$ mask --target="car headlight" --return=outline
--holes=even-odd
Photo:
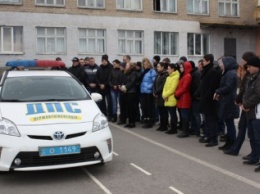
[[[100,113],[98,114],[97,114],[93,121],[93,127],[92,132],[98,131],[107,127],[108,127],[108,122],[106,117],[101,113]]]
[[[20,137],[20,134],[17,128],[14,123],[7,119],[3,118],[0,121],[0,134],[15,136]]]

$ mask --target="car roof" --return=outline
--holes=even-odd
[[[30,71],[25,70],[23,71],[9,71],[7,77],[20,77],[37,76],[35,77],[40,76],[45,76],[56,77],[58,76],[63,77],[73,77],[70,74],[65,71],[55,70],[38,70],[40,71],[34,70],[28,70]]]

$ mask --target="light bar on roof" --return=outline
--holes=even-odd
[[[17,60],[13,61],[8,61],[6,64],[7,67],[65,67],[65,63],[61,61],[49,60]]]

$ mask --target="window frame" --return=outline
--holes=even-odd
[[[127,8],[124,6],[122,9],[119,5],[119,1],[121,0],[116,0],[116,8],[117,10],[132,11],[143,11],[143,0],[138,0],[140,4],[140,9],[136,9],[132,7],[134,6],[132,6],[135,2],[137,0],[128,0],[131,1],[131,8]],[[127,0],[122,0],[124,4],[124,5],[127,3],[125,1]]]
[[[107,49],[107,44],[106,42],[107,38],[106,34],[107,34],[105,29],[98,29],[94,28],[96,29],[90,28],[78,28],[78,53],[81,54],[89,54],[96,55],[105,54]],[[88,49],[89,43],[88,45],[89,39],[95,39],[95,51],[93,52],[89,52]],[[86,52],[81,52],[80,49],[80,39],[86,39]],[[98,45],[98,41],[99,39],[103,39],[104,48],[103,52],[99,52],[97,51]],[[90,30],[95,30],[95,34],[94,38],[93,36],[88,36],[88,34]],[[103,38],[97,35],[97,34],[99,30],[102,30],[104,34]],[[80,30],[85,30],[86,32],[86,36],[82,36],[81,38],[80,34]]]
[[[209,15],[209,0],[199,0],[199,8],[199,12],[195,12],[195,4],[198,0],[187,0],[187,9],[187,13],[193,15]],[[206,2],[207,2],[207,13],[203,13],[202,11],[203,9],[202,5],[204,5],[201,3]],[[188,4],[189,2],[188,1],[192,1],[193,5],[192,6],[192,10],[193,8],[192,12],[189,12],[188,8]]]
[[[239,0],[234,1],[232,0],[218,0],[218,11],[219,9],[218,13],[220,17],[240,17],[240,4]],[[237,6],[237,15],[232,15],[233,12],[231,11],[233,11],[232,6],[236,4]],[[224,6],[223,15],[220,13],[220,4],[223,4]],[[230,13],[232,14],[228,15],[227,14],[227,7],[226,9],[227,4],[230,4]]]
[[[53,0],[53,4],[47,4],[47,0],[44,0],[44,3],[37,3],[37,0],[35,0],[35,5],[37,6],[41,6],[56,7],[65,7],[66,3],[66,0],[63,0],[63,5],[60,5],[56,3],[58,0]]]
[[[174,32],[158,31],[154,31],[154,55],[169,56],[177,56],[179,52],[178,53],[179,49],[179,32]],[[168,43],[169,53],[164,53],[162,49],[166,47],[163,42],[163,35],[166,35],[164,34],[168,34],[169,38]],[[161,38],[159,39],[161,40],[160,45],[160,53],[156,51],[156,45],[157,43],[155,39],[156,35],[156,33],[160,33]],[[171,34],[173,34],[176,41],[176,45],[174,45],[176,49],[175,49],[176,51],[173,55],[172,52],[172,44],[171,44],[173,40],[171,38]]]
[[[0,54],[23,54],[23,27],[21,26],[0,26]],[[11,32],[11,50],[5,51],[4,48],[4,39],[7,39],[5,38],[4,37],[4,33],[3,35],[4,28],[10,28]],[[14,28],[20,28],[21,32],[21,41],[20,43],[21,51],[17,51],[13,50],[15,49],[15,37],[14,39],[15,35]]]
[[[210,53],[210,34],[206,33],[195,33],[189,32],[191,33],[187,33],[187,55],[190,56],[204,56],[206,54]],[[200,35],[201,36],[200,39],[201,43],[200,41],[200,50],[201,54],[196,54],[196,48],[198,48],[196,44],[196,35]],[[192,34],[193,36],[193,54],[190,54],[189,49],[190,48],[189,45],[189,35]],[[205,42],[204,44],[204,38],[207,38],[207,47],[209,48],[206,48],[204,46]],[[206,49],[208,50],[206,51],[205,49]]]
[[[118,55],[131,55],[142,56],[144,53],[144,31],[142,30],[128,30],[120,29],[117,31],[118,35]],[[134,52],[127,52],[127,49],[128,41],[133,41],[133,46]],[[142,44],[140,49],[141,51],[141,53],[137,53],[136,50],[136,41],[141,41],[141,45]],[[124,40],[125,44],[125,47],[124,52],[120,52],[120,41]],[[131,38],[127,37],[127,33],[129,32],[133,32],[133,38]],[[141,38],[136,38],[135,35],[137,33],[141,33]],[[120,37],[119,34],[120,32],[124,32],[125,36],[124,37]]]
[[[23,0],[17,0],[20,2],[10,2],[13,0],[3,0],[5,1],[0,1],[0,4],[13,5],[11,4],[16,5],[22,5],[23,4]]]
[[[36,51],[35,51],[37,55],[41,55],[58,54],[66,54],[67,52],[67,31],[66,27],[50,27],[40,26],[36,26]],[[48,43],[47,39],[50,38],[54,38],[55,40],[55,45],[54,43],[55,49],[55,51],[53,52],[48,52]],[[58,52],[57,49],[57,39],[62,37],[64,39],[64,43],[63,41],[64,47],[62,52]],[[44,38],[44,43],[45,41],[44,48],[44,52],[40,52],[38,51],[39,47],[38,38]],[[52,36],[48,36],[46,31],[48,30],[46,29],[54,29],[55,31],[55,35]],[[38,35],[38,29],[40,28],[44,28],[45,33],[44,37],[43,35]],[[57,35],[57,29],[63,29],[64,33],[63,34],[65,35],[61,36]]]
[[[77,0],[77,7],[81,8],[96,9],[105,9],[106,7],[106,0],[102,0],[103,2],[103,7],[98,7],[97,5],[97,1],[99,0],[93,0],[95,5],[96,6],[88,6],[88,1],[90,0],[84,0],[85,2],[85,6],[83,6],[79,5],[79,1],[81,0]]]
[[[160,3],[160,10],[156,10],[155,7],[155,5],[154,5],[153,6],[153,11],[159,13],[174,13],[174,14],[178,13],[178,1],[176,0],[171,0],[174,1],[175,7],[175,11],[169,11],[169,1],[172,1],[170,0],[166,0],[167,2],[168,7],[167,5],[168,8],[167,11],[165,11],[161,9],[162,5],[163,2],[161,0],[159,1]],[[152,1],[154,2],[152,3],[155,4],[155,2],[154,1],[157,1],[155,0]]]

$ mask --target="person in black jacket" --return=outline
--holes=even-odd
[[[96,77],[98,88],[97,86],[98,90],[96,91],[102,95],[102,99],[99,104],[100,109],[105,116],[107,116],[109,121],[111,121],[112,115],[111,98],[109,81],[109,77],[113,68],[114,67],[110,64],[109,64],[107,59],[105,58],[102,59],[102,64],[101,64],[99,69],[97,70]]]
[[[226,126],[227,130],[227,134],[226,143],[222,146],[218,148],[221,150],[225,150],[230,148],[233,144],[236,138],[236,129],[234,121],[234,119],[239,117],[239,107],[235,104],[235,100],[237,92],[237,81],[238,79],[237,74],[237,70],[238,66],[237,63],[233,57],[228,56],[226,57],[221,58],[223,59],[219,59],[219,65],[222,71],[222,74],[219,88],[215,91],[214,97],[218,102],[219,100],[218,115],[218,119],[222,121],[223,121]]]
[[[230,155],[236,156],[238,155],[243,143],[245,139],[247,128],[247,121],[246,112],[242,110],[238,124],[238,134],[236,138],[235,142],[230,149],[226,150],[223,150],[225,154]],[[250,74],[247,70],[247,63],[249,59],[256,56],[254,52],[250,51],[246,51],[242,56],[242,60],[241,69],[244,73],[240,73],[242,74],[240,79],[241,79],[239,90],[239,92],[237,96],[235,101],[238,106],[241,106],[243,101],[242,101],[244,93],[245,93],[246,85],[250,79],[251,75]],[[243,159],[247,159],[251,157],[249,156],[252,154],[247,154],[249,155],[243,157]],[[250,138],[250,134],[248,134],[249,139]]]
[[[251,154],[248,160],[243,162],[244,164],[251,165],[257,164],[259,163],[260,153],[260,97],[259,99],[260,93],[260,59],[257,57],[253,57],[249,59],[247,64],[247,68],[251,75],[251,77],[247,85],[243,98],[243,102],[241,106],[242,110],[244,110],[246,113],[248,124],[247,122],[248,127],[248,131],[250,134],[250,140]],[[260,172],[260,165],[259,167],[255,169],[255,172]]]
[[[124,93],[125,93],[125,104],[128,121],[128,124],[123,127],[131,128],[134,128],[135,126],[135,121],[136,117],[135,106],[136,90],[136,86],[137,76],[135,69],[136,64],[134,63],[127,63],[126,66],[126,68],[124,72],[125,78],[121,87],[120,86],[120,90]]]
[[[203,142],[203,143],[207,143],[206,147],[218,146],[218,131],[217,120],[218,122],[217,113],[217,105],[218,103],[213,98],[215,91],[218,88],[221,74],[219,74],[217,70],[213,67],[214,56],[211,54],[206,54],[203,58],[203,70],[201,76],[201,80],[199,90],[200,101],[199,105],[200,113],[204,114],[205,118],[205,130],[207,130],[208,136],[207,142]]]
[[[79,59],[76,57],[75,56],[72,60],[72,65],[69,69],[68,67],[68,72],[69,72],[75,76],[81,83],[85,84],[86,78],[84,71],[84,70],[80,64]]]
[[[119,89],[123,82],[124,76],[123,72],[121,71],[120,66],[121,62],[117,59],[113,61],[113,70],[112,70],[108,80],[110,88],[111,88],[110,95],[111,93],[112,109],[112,117],[111,121],[114,122],[118,121],[117,120],[117,112],[118,106],[117,106],[120,93],[120,89]]]
[[[84,66],[84,70],[86,77],[85,85],[87,90],[88,90],[90,94],[94,92],[97,92],[98,85],[97,84],[96,74],[99,68],[99,66],[95,63],[95,59],[92,57],[90,57],[89,60],[89,64]]]
[[[157,107],[159,111],[160,125],[156,130],[159,131],[167,131],[168,125],[168,112],[167,107],[164,106],[164,100],[162,97],[163,88],[165,83],[166,79],[169,75],[168,70],[167,72],[168,65],[164,63],[160,62],[157,65],[157,71],[158,73],[156,77],[155,81],[153,85],[153,94],[155,98],[156,103],[156,107]]]
[[[200,136],[201,118],[201,116],[199,110],[199,96],[196,96],[196,92],[198,89],[200,85],[200,79],[201,73],[198,68],[199,67],[196,67],[194,62],[192,61],[188,61],[191,63],[192,67],[191,75],[192,77],[192,82],[190,88],[190,92],[192,100],[191,113],[191,134],[195,134],[198,138]]]

